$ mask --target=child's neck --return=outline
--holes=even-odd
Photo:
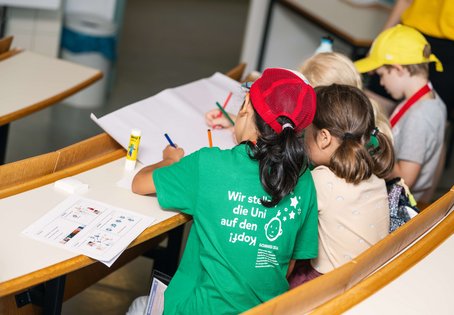
[[[407,100],[423,87],[428,83],[428,79],[420,76],[413,76],[406,87],[405,91],[404,92],[405,99]],[[425,99],[433,98],[433,94],[431,93],[427,93],[420,98],[422,99],[420,100]]]

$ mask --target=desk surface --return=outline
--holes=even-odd
[[[378,7],[364,7],[351,5],[341,0],[282,0],[279,2],[295,11],[336,35],[346,40],[356,46],[366,47],[369,46],[382,29],[389,14],[389,10]]]
[[[451,271],[454,258],[454,236],[452,236],[421,261],[401,276],[380,290],[345,313],[346,314],[451,314],[454,307],[454,301],[452,298],[454,291],[454,273]]]
[[[4,60],[0,62],[0,126],[5,124],[53,104],[71,95],[94,82],[102,77],[102,73],[97,70],[62,60],[48,57],[38,54],[32,52],[24,51]]]
[[[1,224],[0,245],[0,251],[2,258],[0,262],[0,297],[10,294],[81,268],[95,262],[91,258],[58,248],[29,238],[21,234],[24,229],[66,198],[68,194],[55,189],[52,183],[20,194],[5,198],[0,200],[0,220]],[[119,187],[115,184],[124,176],[124,160],[123,158],[74,176],[85,183],[89,184],[90,188],[83,196],[136,212],[152,216],[156,218],[152,226],[143,232],[132,244],[149,239],[170,229],[170,224],[180,224],[188,220],[182,215],[174,212],[161,210],[155,197],[136,195],[124,188]]]

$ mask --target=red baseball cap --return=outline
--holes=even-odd
[[[295,131],[301,131],[312,123],[316,109],[316,97],[315,92],[305,77],[300,73],[292,70],[280,68],[269,68],[264,71],[261,77],[256,80],[252,85],[250,89],[250,98],[253,106],[262,119],[278,134],[282,131],[282,126],[277,120],[279,116],[284,116],[290,119],[295,126]]]

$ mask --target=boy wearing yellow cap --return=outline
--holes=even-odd
[[[428,66],[429,62],[435,62],[437,71],[443,71],[442,64],[435,55],[431,54],[430,46],[422,34],[413,28],[402,25],[397,25],[380,33],[373,43],[368,57],[357,61],[355,65],[360,73],[364,73],[375,70],[380,77],[380,83],[395,100],[404,99],[394,110],[390,118],[395,143],[396,163],[391,177],[401,177],[411,189],[416,200],[421,200],[425,192],[430,189],[435,171],[441,156],[447,115],[445,105],[430,85],[428,76]]]

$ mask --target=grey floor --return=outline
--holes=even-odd
[[[239,61],[249,0],[134,0],[126,2],[124,23],[119,36],[118,59],[115,65],[115,74],[111,90],[105,103],[102,107],[91,109],[80,109],[62,103],[11,123],[6,160],[10,162],[58,149],[102,132],[89,118],[91,111],[99,116],[152,95],[166,88],[176,86],[211,75],[216,71],[224,72],[235,66]],[[150,259],[141,257],[63,304],[63,314],[124,314],[129,304],[136,296],[146,294],[148,289],[148,278],[153,263]],[[444,173],[437,190],[437,196],[449,190],[453,183],[454,157]]]

